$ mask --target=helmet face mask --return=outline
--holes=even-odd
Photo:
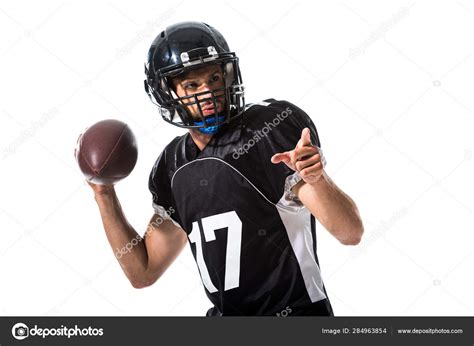
[[[168,28],[157,37],[150,48],[145,68],[146,77],[145,88],[152,102],[158,106],[160,113],[164,120],[176,126],[184,128],[197,129],[205,133],[215,133],[220,126],[240,116],[245,109],[244,90],[237,58],[234,53],[229,51],[227,44],[222,36],[217,30],[203,23],[186,22],[177,24]],[[173,81],[186,75],[213,66],[219,66],[223,84],[216,88],[190,94],[178,95]],[[202,107],[207,104],[211,104],[215,111],[211,114],[206,114]]]

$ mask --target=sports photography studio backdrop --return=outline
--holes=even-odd
[[[129,222],[142,234],[153,212],[147,186],[149,170],[168,141],[186,132],[163,122],[143,90],[143,65],[150,42],[166,25],[185,20],[205,21],[220,30],[240,58],[247,103],[272,98],[289,100],[308,112],[316,125],[327,162],[326,170],[336,183],[356,201],[365,224],[365,235],[358,247],[342,246],[317,223],[318,253],[324,281],[336,315],[470,316],[474,311],[473,200],[473,48],[474,4],[471,0],[449,1],[274,1],[270,2],[238,1],[6,1],[0,3],[0,279],[0,315],[115,315],[202,316],[211,305],[206,297],[189,246],[156,284],[143,290],[134,290],[121,270],[106,239],[91,189],[86,185],[73,156],[76,139],[83,129],[102,119],[116,118],[129,124],[137,137],[140,156],[132,174],[117,185],[117,192]]]

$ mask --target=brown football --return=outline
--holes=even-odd
[[[76,159],[82,172],[88,181],[95,184],[106,185],[114,184],[126,177],[131,173],[136,163],[138,154],[137,146],[135,136],[127,124],[117,120],[110,119],[98,122],[90,127],[79,137],[75,154]]]

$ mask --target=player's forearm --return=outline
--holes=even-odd
[[[323,174],[315,182],[311,184],[303,182],[294,187],[294,192],[308,209],[321,223],[326,229],[342,243],[346,245],[355,245],[360,242],[363,232],[363,224],[357,207],[353,200],[340,189],[323,170]]]
[[[142,282],[146,281],[146,273],[148,258],[144,241],[127,221],[121,207],[120,203],[114,190],[104,194],[95,194],[95,199],[99,207],[100,212],[105,232],[108,240],[121,267],[133,286],[138,287],[143,287]]]

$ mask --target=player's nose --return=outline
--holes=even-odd
[[[209,84],[207,82],[203,82],[200,86],[199,88],[200,90],[198,91],[203,92],[209,91],[213,90],[211,89]]]
[[[211,90],[213,90],[208,86],[210,85],[204,84],[206,85],[202,85],[199,91],[200,95],[198,95],[198,98],[199,100],[208,99],[212,96]]]

